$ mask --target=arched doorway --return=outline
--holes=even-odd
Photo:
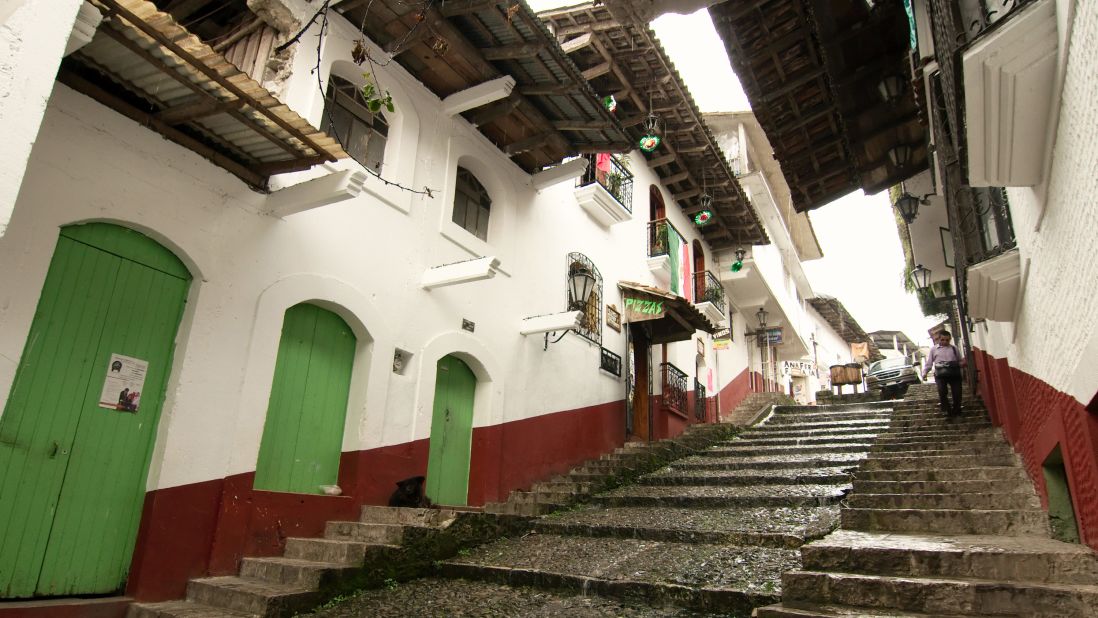
[[[125,583],[144,501],[146,477],[167,382],[172,367],[174,343],[191,279],[188,269],[173,253],[140,232],[101,222],[62,228],[0,425],[0,598],[112,593]]]
[[[706,296],[706,266],[704,253],[702,245],[700,241],[696,239],[692,241],[692,264],[693,268],[692,277],[693,281],[692,286],[692,298],[695,303],[703,302]]]
[[[285,314],[271,393],[257,463],[254,484],[255,489],[301,493],[322,493],[322,486],[336,484],[355,352],[357,341],[350,327],[336,314],[309,303],[302,303],[289,308]]]
[[[430,439],[426,494],[436,504],[461,506],[468,504],[468,491],[474,404],[477,378],[465,362],[453,355],[448,355],[438,360]]]

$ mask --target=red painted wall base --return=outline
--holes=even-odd
[[[24,602],[0,602],[0,618],[123,618],[132,599],[125,597],[111,597],[109,598],[83,599],[62,599]]]
[[[994,423],[1002,428],[1008,439],[1023,458],[1028,474],[1036,485],[1046,509],[1048,500],[1042,465],[1056,446],[1060,446],[1081,538],[1089,546],[1098,549],[1098,415],[1088,412],[1084,404],[1035,377],[1010,366],[1008,360],[996,358],[981,350],[974,350],[980,381],[980,394]]]

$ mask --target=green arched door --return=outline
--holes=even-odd
[[[146,476],[178,330],[191,277],[186,267],[169,251],[141,233],[109,224],[96,223],[64,228],[60,234],[16,375],[0,423],[0,598],[109,593],[120,589],[126,580],[144,499]]]
[[[468,488],[476,377],[464,362],[453,356],[446,356],[438,361],[432,420],[426,494],[435,503],[445,505],[466,505],[468,501]]]
[[[336,485],[356,342],[356,338],[348,325],[336,314],[311,304],[300,304],[286,310],[254,483],[256,489],[301,493],[320,493],[322,485]]]

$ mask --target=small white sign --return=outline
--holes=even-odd
[[[107,372],[99,402],[99,407],[113,410],[137,413],[140,404],[140,400],[148,367],[148,362],[140,359],[116,354],[112,354],[107,368]]]

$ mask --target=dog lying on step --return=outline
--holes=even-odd
[[[391,507],[430,508],[434,505],[424,494],[425,482],[425,476],[415,476],[396,482],[397,489],[391,494],[388,504]]]

